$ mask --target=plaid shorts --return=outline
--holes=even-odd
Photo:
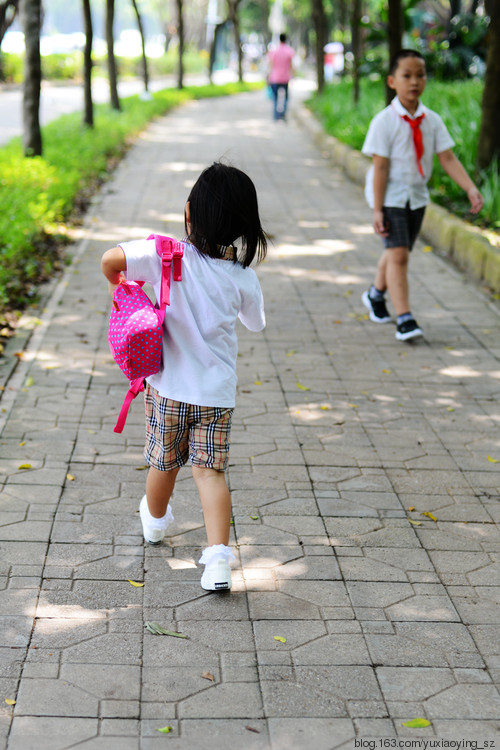
[[[185,465],[189,459],[193,465],[225,471],[229,456],[229,439],[233,409],[192,405],[163,397],[151,386],[146,382],[145,387],[146,441],[144,453],[148,465],[162,471],[166,471]]]
[[[414,210],[411,210],[408,202],[404,208],[383,206],[383,211],[385,220],[388,225],[388,236],[383,238],[385,248],[402,247],[407,247],[411,250],[420,230],[425,211],[425,206]]]

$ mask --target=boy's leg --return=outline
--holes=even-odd
[[[162,471],[150,466],[146,482],[146,492],[148,508],[151,515],[155,518],[161,518],[165,515],[169,501],[171,497],[180,467],[177,467],[168,471]]]
[[[193,477],[197,486],[200,496],[209,547],[215,545],[228,545],[229,540],[231,513],[231,500],[229,490],[226,483],[224,472],[204,467],[192,466]]]
[[[408,265],[410,254],[409,247],[396,247],[386,248],[383,253],[378,264],[375,285],[376,289],[383,291],[387,289],[389,293],[397,315],[401,315],[410,312],[409,297],[408,272]]]

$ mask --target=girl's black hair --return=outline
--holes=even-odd
[[[188,199],[190,206],[190,232],[186,237],[201,253],[216,258],[223,257],[225,248],[240,239],[242,244],[233,262],[239,261],[246,268],[257,256],[258,263],[265,258],[267,250],[267,239],[260,222],[256,190],[252,181],[244,172],[232,166],[216,162],[203,171],[190,192]]]
[[[416,50],[410,49],[401,49],[395,53],[391,59],[389,67],[389,75],[394,75],[400,61],[406,58],[412,57],[417,58],[421,60],[425,63],[425,59],[421,53]]]

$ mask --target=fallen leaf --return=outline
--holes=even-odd
[[[334,324],[340,324],[343,322],[340,320],[334,320],[334,322],[333,320]]]
[[[407,520],[413,525],[418,526],[422,525],[422,522],[413,520],[414,519],[408,518]]]
[[[260,730],[257,729],[247,725],[246,727],[245,725],[245,729],[252,732],[256,733],[260,733]]]
[[[173,728],[170,726],[165,726],[167,727],[157,728],[154,730],[157,731],[161,733],[169,733],[173,731]]]
[[[454,347],[452,346],[444,346],[445,350],[449,351],[453,351],[454,349]]]
[[[143,582],[138,582],[127,579],[127,580],[133,587],[137,587],[137,588],[145,586]]]
[[[312,390],[308,387],[303,385],[299,382],[297,380],[296,384],[297,388],[302,391],[309,391]]]
[[[12,706],[16,704],[16,700],[7,698],[5,700],[6,705]]]
[[[260,386],[261,384],[262,386],[262,382],[258,380],[256,380],[255,382],[254,380],[254,385]]]
[[[408,509],[408,511],[413,512],[411,511],[415,511],[415,507],[414,506],[410,506]]]
[[[435,522],[437,522],[438,519],[431,513],[429,512],[421,512],[421,515],[425,516],[429,518]]]
[[[14,356],[18,358],[19,359],[23,359],[24,357],[24,353],[21,351],[17,351],[19,352],[14,352]]]
[[[352,408],[356,409],[359,408],[359,405],[352,403],[347,404]]]
[[[499,461],[499,459],[495,459],[489,455],[487,457],[488,462],[493,463],[498,463]]]
[[[140,471],[145,470],[149,468],[148,465],[141,465],[143,466],[135,467],[136,472],[137,471]]]
[[[321,405],[320,408],[322,410],[328,411],[326,410],[331,410],[331,407],[327,405]]]
[[[189,637],[181,633],[175,631],[171,631],[164,628],[158,623],[149,621],[144,622],[144,627],[150,632],[155,635],[164,635],[186,639]]]
[[[346,290],[345,294],[344,292],[344,297],[348,298],[349,297],[353,294],[353,290],[349,289],[350,290]]]
[[[25,385],[26,387],[30,387],[34,385],[35,382],[33,377],[30,374],[26,380]]]
[[[90,434],[97,434],[97,431],[92,429],[87,428],[86,432],[87,431]]]
[[[259,516],[257,515],[253,515],[249,517],[253,520],[258,520],[259,518]]]
[[[20,447],[24,447],[22,446],[26,445],[26,441],[22,441],[18,444]]]
[[[281,636],[274,636],[274,640],[278,641],[282,643],[286,643],[286,638],[285,638]]]
[[[386,374],[391,374],[391,370],[387,369],[382,369],[382,372]]]
[[[214,675],[209,672],[206,672],[202,673],[201,677],[210,681],[214,682],[215,680]]]
[[[288,357],[294,355],[296,352],[296,350],[288,350],[290,351],[286,352],[286,356]]]
[[[452,407],[447,407],[447,411],[450,412],[454,412],[455,409]]]
[[[427,252],[432,252],[432,247],[430,246],[426,246],[423,248],[423,252],[429,253]]]
[[[75,476],[67,472],[66,477],[69,481],[73,481],[75,480]]]
[[[28,463],[26,463],[18,466],[18,469],[21,470],[27,470],[32,468],[32,465]]]
[[[414,718],[416,719],[409,720],[405,722],[402,722],[402,726],[410,728],[421,728],[426,727],[431,725],[430,721],[424,718]]]

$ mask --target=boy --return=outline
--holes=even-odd
[[[268,54],[268,58],[270,66],[270,72],[268,78],[268,82],[272,89],[274,106],[273,111],[274,120],[285,120],[288,100],[288,86],[293,74],[293,68],[292,64],[295,53],[292,47],[287,44],[287,35],[283,32],[279,38],[280,42],[279,46]]]
[[[416,50],[402,49],[392,59],[387,81],[390,88],[396,91],[396,96],[388,107],[374,117],[370,125],[362,151],[374,159],[367,175],[365,193],[368,202],[373,211],[373,225],[376,233],[383,238],[385,249],[379,261],[374,282],[362,296],[362,301],[370,312],[372,322],[385,323],[391,320],[385,304],[384,294],[388,290],[397,315],[396,339],[405,341],[423,334],[410,310],[407,272],[410,252],[420,229],[429,195],[426,184],[431,175],[434,152],[446,172],[466,192],[471,204],[471,213],[478,213],[484,204],[482,196],[451,149],[455,145],[439,115],[423,105],[420,100],[426,84],[425,60]]]

